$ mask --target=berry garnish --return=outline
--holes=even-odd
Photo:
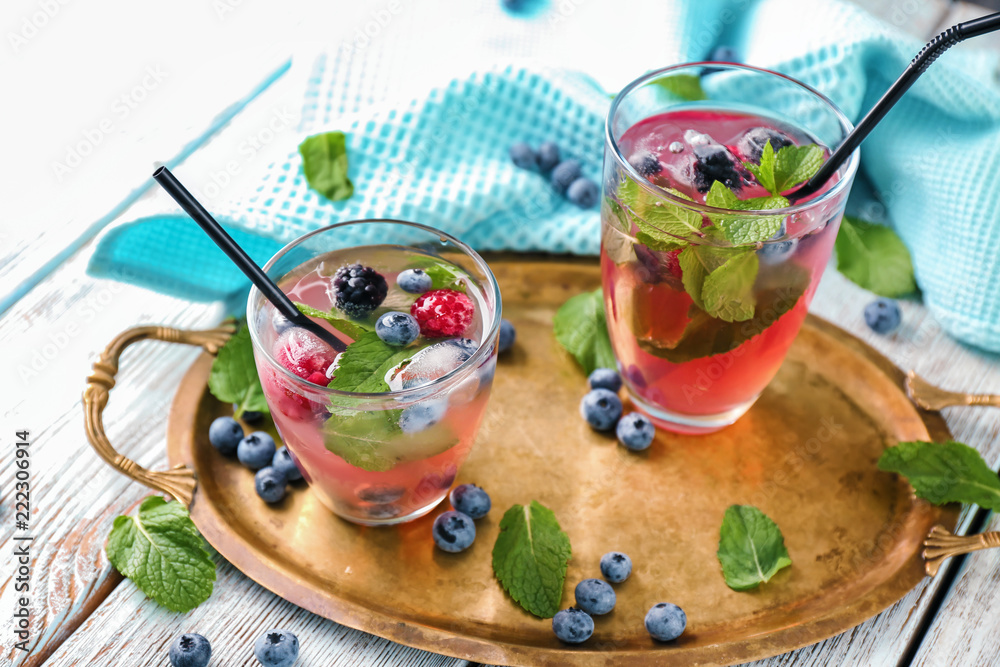
[[[732,190],[739,190],[743,184],[743,177],[738,167],[734,156],[723,146],[713,143],[693,145],[693,152],[695,157],[693,178],[694,184],[700,193],[704,193],[708,191],[714,181],[719,181]]]
[[[765,145],[770,141],[773,151],[777,153],[782,148],[793,144],[792,140],[785,134],[774,129],[763,127],[749,129],[737,142],[737,148],[746,161],[759,164]]]
[[[388,292],[388,286],[383,276],[370,267],[366,267],[359,264],[340,266],[334,277],[332,287],[336,307],[352,318],[364,318],[383,302]]]
[[[662,166],[658,158],[651,153],[646,152],[634,157],[629,163],[643,176],[648,178],[661,172]]]
[[[395,346],[404,346],[413,342],[420,335],[419,326],[415,318],[410,314],[399,312],[389,312],[382,315],[376,323],[376,333],[381,340],[388,345]]]
[[[397,277],[397,283],[401,289],[409,293],[417,294],[421,294],[431,289],[432,285],[432,278],[426,272],[421,269],[408,269],[401,272]]]
[[[421,334],[429,338],[456,336],[462,333],[472,322],[475,308],[469,297],[458,291],[447,289],[438,289],[426,293],[420,296],[411,307],[411,314],[418,322]]]
[[[280,336],[276,342],[274,355],[279,364],[297,376],[317,385],[325,386],[330,382],[326,372],[334,362],[336,355],[334,351],[312,334],[299,327],[294,327]]]

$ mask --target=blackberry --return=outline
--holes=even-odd
[[[742,176],[731,153],[723,146],[715,144],[693,146],[693,151],[696,159],[694,163],[694,183],[699,192],[704,193],[710,189],[712,182],[719,181],[732,190],[739,190],[742,186]]]
[[[741,137],[738,143],[738,149],[747,161],[759,164],[765,146],[769,140],[775,154],[782,148],[793,144],[792,140],[784,133],[767,127],[757,127],[749,130]]]
[[[662,166],[658,158],[651,153],[647,152],[636,157],[631,161],[632,166],[643,176],[648,178],[661,172]]]
[[[387,296],[388,288],[386,281],[383,276],[370,267],[365,267],[360,264],[355,264],[340,267],[335,274],[333,281],[333,289],[336,306],[351,318],[363,318],[377,308]]]

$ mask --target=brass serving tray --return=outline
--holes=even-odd
[[[737,424],[706,437],[659,433],[650,451],[629,454],[611,438],[591,431],[577,413],[586,378],[552,336],[552,316],[567,297],[600,285],[596,262],[498,259],[491,262],[504,294],[504,314],[518,329],[516,348],[500,360],[490,404],[476,445],[456,482],[476,482],[491,493],[494,510],[477,524],[477,542],[461,555],[445,554],[434,547],[429,530],[435,514],[396,528],[363,528],[334,517],[305,487],[295,488],[278,507],[267,506],[255,496],[252,472],[217,454],[206,439],[210,421],[231,410],[210,396],[206,384],[212,357],[206,352],[191,366],[175,398],[169,422],[168,456],[177,473],[176,497],[193,500],[191,515],[208,542],[245,574],[277,594],[328,619],[421,649],[490,664],[529,665],[706,665],[738,663],[783,653],[843,632],[896,602],[925,577],[922,544],[934,524],[954,529],[957,507],[935,507],[914,497],[906,481],[876,469],[882,450],[900,440],[942,440],[949,436],[940,414],[916,410],[903,391],[903,374],[866,344],[828,323],[810,316],[778,375],[751,410]],[[580,646],[566,646],[554,638],[549,620],[535,618],[510,600],[492,576],[491,551],[504,509],[534,499],[553,509],[572,542],[573,554],[564,588],[563,607],[572,605],[575,583],[599,575],[598,558],[609,550],[624,550],[634,561],[633,577],[619,586],[615,611],[597,619],[594,637]],[[735,592],[726,587],[715,555],[723,511],[733,503],[757,505],[781,526],[793,564],[756,592]],[[642,625],[646,610],[659,601],[675,602],[688,613],[688,631],[674,643],[653,642]],[[219,331],[180,341],[217,349]],[[195,470],[197,487],[185,486],[184,467]],[[158,477],[152,485],[167,490],[166,473],[146,473]]]

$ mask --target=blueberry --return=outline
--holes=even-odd
[[[426,272],[421,269],[408,269],[399,273],[397,277],[397,283],[401,289],[409,293],[417,294],[421,294],[430,290],[433,283],[432,279]]]
[[[509,154],[512,161],[517,167],[524,169],[535,169],[538,165],[538,156],[534,150],[525,142],[518,142],[510,146],[509,150]]]
[[[279,336],[287,330],[291,328],[295,325],[278,311],[274,311],[272,318],[272,325],[275,332],[275,336]]]
[[[246,424],[256,424],[263,420],[264,414],[263,412],[246,410],[242,413],[241,418]],[[234,414],[239,409],[239,405],[234,403],[233,408]]]
[[[415,433],[427,429],[440,421],[446,412],[447,402],[439,400],[426,400],[411,405],[404,409],[399,420],[400,428],[406,433]]]
[[[594,629],[594,622],[591,616],[584,611],[576,608],[569,608],[557,612],[552,620],[553,631],[557,638],[564,643],[575,644],[584,642],[592,636]]]
[[[585,177],[580,177],[572,182],[566,192],[567,199],[572,203],[581,208],[591,208],[596,204],[599,198],[599,189],[596,183],[590,179]]]
[[[500,326],[498,348],[498,353],[502,353],[508,350],[513,346],[516,336],[516,331],[511,322],[506,319],[502,319]]]
[[[632,563],[629,556],[621,552],[612,551],[603,555],[600,561],[600,567],[602,575],[608,582],[615,583],[619,583],[623,582],[630,576],[632,569]]]
[[[581,176],[581,165],[577,160],[569,159],[561,162],[553,169],[550,175],[550,181],[554,188],[561,194],[565,194],[570,185]]]
[[[272,459],[271,466],[283,474],[288,482],[301,480],[303,476],[295,461],[285,446],[276,451]]]
[[[209,439],[211,444],[221,453],[227,456],[231,456],[236,453],[238,445],[242,439],[244,434],[242,426],[234,419],[230,417],[219,417],[214,420],[210,426],[209,433]]]
[[[599,388],[591,391],[585,395],[580,404],[580,412],[585,419],[592,428],[599,431],[607,431],[614,427],[622,413],[622,402],[616,394],[607,389]]]
[[[790,239],[786,240],[773,242],[765,242],[757,252],[759,260],[763,263],[769,265],[778,264],[792,254],[796,250],[798,243],[798,239]]]
[[[169,650],[169,659],[172,667],[206,667],[210,661],[211,653],[211,647],[209,642],[203,635],[191,633],[181,635],[172,644]]]
[[[268,631],[256,640],[254,647],[254,654],[263,667],[290,667],[296,660],[299,654],[299,641],[295,635],[289,631],[281,629],[274,629]]]
[[[594,578],[581,581],[575,588],[575,596],[577,607],[591,615],[602,615],[608,613],[614,608],[616,601],[616,595],[614,590],[607,582]]]
[[[446,511],[439,515],[433,523],[433,538],[438,548],[450,553],[456,553],[465,550],[473,543],[476,534],[475,525],[472,518],[462,512],[454,511]]]
[[[617,393],[621,388],[622,384],[622,380],[620,376],[615,370],[608,368],[597,368],[588,376],[588,384],[591,389],[597,389],[602,388]]]
[[[765,145],[770,141],[773,150],[776,154],[781,148],[794,144],[786,134],[774,129],[765,127],[757,127],[749,130],[737,141],[737,147],[747,160],[759,164]]]
[[[363,501],[375,504],[389,504],[401,499],[407,490],[403,487],[394,485],[378,484],[373,484],[359,490],[357,493],[358,497]]]
[[[734,157],[725,146],[710,143],[694,145],[692,149],[695,157],[694,168],[694,183],[699,192],[704,193],[708,191],[714,181],[719,181],[732,190],[739,190],[742,186],[742,176],[738,170]]]
[[[277,503],[285,497],[286,491],[287,481],[283,473],[272,466],[261,468],[255,475],[255,489],[259,497],[268,503]]]
[[[538,154],[538,165],[541,170],[545,171],[549,171],[559,164],[560,160],[560,150],[557,144],[551,141],[547,141],[542,143],[539,147]]]
[[[387,312],[376,321],[376,332],[379,338],[388,345],[397,346],[404,346],[410,344],[419,336],[420,330],[417,320],[411,314],[400,312]]]
[[[491,500],[489,495],[480,487],[474,484],[464,484],[456,487],[450,492],[449,499],[454,509],[469,516],[473,519],[478,519],[486,515],[491,508]]]
[[[645,617],[645,626],[650,635],[656,640],[665,641],[671,641],[677,638],[684,632],[687,621],[685,612],[679,607],[670,603],[658,603],[651,608]]]
[[[655,428],[648,418],[637,412],[632,412],[622,417],[616,427],[616,434],[620,443],[631,451],[641,451],[647,449],[651,444],[655,436]]]
[[[661,171],[662,166],[658,158],[650,152],[645,152],[633,157],[629,162],[642,176],[648,178],[657,174]]]
[[[275,441],[267,432],[257,431],[246,436],[238,443],[237,454],[239,460],[244,466],[253,470],[258,470],[270,465],[276,451]]]
[[[901,320],[901,312],[898,303],[892,299],[884,298],[880,298],[866,305],[864,312],[864,317],[867,324],[874,332],[885,335],[890,333],[896,329],[900,324]]]

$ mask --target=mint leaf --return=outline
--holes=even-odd
[[[500,531],[492,552],[492,564],[495,575],[507,593],[527,611],[541,618],[550,618],[559,610],[568,562],[571,556],[570,538],[562,530],[553,512],[536,501],[532,501],[529,507],[514,505],[503,516],[499,525]]]
[[[390,391],[385,379],[385,374],[421,349],[418,345],[402,348],[387,345],[373,332],[366,332],[347,347],[338,358],[334,377],[327,386],[336,390],[359,393],[381,393]]]
[[[741,216],[737,214],[715,214],[710,216],[711,220],[724,234],[727,240],[738,245],[761,243],[770,239],[780,230],[783,216]],[[720,181],[714,181],[706,197],[706,202],[709,206],[736,211],[758,211],[788,207],[789,203],[787,199],[779,195],[741,200]]]
[[[778,195],[781,191],[776,188],[775,183],[775,154],[769,138],[763,149],[759,166],[749,162],[744,162],[744,166],[754,175],[760,184],[773,194]]]
[[[737,252],[732,252],[726,262],[706,276],[701,291],[701,297],[706,313],[727,322],[735,322],[749,320],[754,316],[755,304],[753,288],[759,267],[757,255],[752,248],[744,248]]]
[[[776,155],[774,170],[774,193],[784,192],[812,177],[823,164],[825,157],[825,150],[814,143],[802,146],[796,146],[792,145],[781,148]]]
[[[700,77],[696,75],[676,74],[656,79],[653,83],[671,95],[687,101],[700,101],[709,99],[702,86]]]
[[[919,441],[901,443],[884,451],[878,463],[879,470],[897,473],[906,477],[918,496],[936,504],[955,502],[978,505],[986,510],[1000,510],[1000,478],[985,462],[979,452],[967,445],[953,441],[940,444]]]
[[[629,178],[619,186],[617,194],[620,204],[633,212],[633,220],[638,230],[637,239],[652,250],[661,251],[670,251],[687,245],[685,239],[691,236],[702,236],[703,217],[700,213],[655,197],[647,192],[637,183]],[[691,200],[678,191],[670,189],[666,191],[683,199]]]
[[[780,530],[776,524],[756,507],[750,506],[733,505],[727,509],[721,528],[717,556],[721,565],[726,583],[731,589],[738,591],[750,590],[768,581],[781,569],[792,564]]]
[[[596,368],[616,368],[616,362],[609,338],[605,316],[602,289],[577,295],[571,298],[559,308],[554,319],[554,330],[557,341],[573,356],[588,375]]]
[[[353,340],[357,340],[365,334],[373,331],[373,328],[368,325],[341,317],[336,313],[332,311],[324,311],[298,302],[294,302],[296,307],[305,315],[326,321],[339,331]]]
[[[685,289],[699,308],[705,308],[702,296],[704,281],[711,272],[726,263],[730,255],[730,249],[726,248],[708,245],[690,245],[679,254],[678,258],[682,271],[682,281]]]
[[[891,228],[844,216],[835,243],[838,270],[854,283],[879,295],[894,298],[914,292],[917,288],[910,254],[903,242]]]
[[[411,434],[403,433],[398,424],[402,410],[349,411],[341,408],[334,411],[324,425],[324,442],[327,449],[352,465],[367,471],[384,472],[403,462],[423,460],[447,451],[460,442],[446,423],[440,422],[424,430]]]
[[[184,613],[195,608],[211,595],[216,577],[215,565],[204,545],[203,540],[185,508],[176,501],[168,502],[157,496],[150,496],[142,502],[136,516],[118,516],[115,520],[106,545],[106,552],[111,563],[122,575],[132,580],[140,590],[159,604],[173,611]]]
[[[231,337],[219,351],[212,365],[208,381],[209,390],[219,401],[236,404],[235,414],[237,418],[247,411],[269,412],[269,408],[264,397],[256,367],[248,328],[244,325],[236,334]]]
[[[302,158],[303,173],[310,187],[331,201],[347,199],[353,194],[353,185],[348,177],[348,157],[346,147],[346,136],[341,132],[329,132],[308,137],[297,147]]]

